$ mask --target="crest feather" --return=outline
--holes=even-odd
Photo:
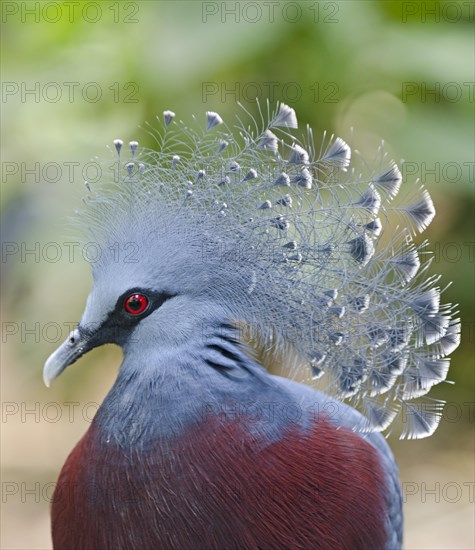
[[[132,141],[128,156],[121,140],[116,140],[116,179],[87,198],[82,220],[94,238],[104,244],[136,242],[150,258],[150,270],[157,268],[176,278],[204,297],[225,304],[230,317],[254,329],[268,350],[293,349],[300,359],[293,375],[302,380],[302,363],[307,363],[308,380],[315,379],[338,398],[349,400],[368,417],[368,429],[383,430],[403,411],[410,411],[410,424],[405,425],[403,434],[408,437],[423,437],[432,434],[441,416],[439,405],[420,410],[406,399],[422,396],[446,377],[450,361],[445,358],[459,343],[459,321],[453,319],[453,307],[441,306],[437,278],[426,278],[428,262],[422,262],[418,253],[421,248],[412,242],[410,223],[421,233],[435,216],[434,204],[425,188],[410,205],[397,203],[402,177],[395,163],[381,158],[381,166],[369,168],[342,138],[332,137],[317,153],[310,128],[303,139],[293,132],[298,125],[294,109],[279,103],[274,111],[253,118],[248,111],[229,127],[217,112],[207,111],[203,127],[184,125],[172,111],[164,111],[160,129],[149,129],[156,142],[155,150],[142,150]],[[95,271],[105,268],[105,260],[94,266]]]

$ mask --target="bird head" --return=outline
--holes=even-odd
[[[375,430],[385,430],[401,410],[410,408],[412,422],[406,424],[405,435],[419,438],[433,433],[441,416],[441,407],[430,407],[420,412],[409,402],[445,379],[449,364],[445,357],[459,345],[459,323],[451,305],[441,305],[437,277],[426,277],[429,262],[422,262],[412,236],[424,230],[436,214],[428,192],[418,188],[419,197],[396,203],[402,180],[399,168],[382,153],[376,169],[352,154],[349,146],[340,138],[324,136],[322,147],[316,149],[310,128],[301,140],[292,133],[298,123],[293,109],[280,103],[272,114],[269,109],[246,125],[238,116],[238,130],[228,127],[217,113],[207,112],[205,128],[194,128],[175,122],[173,113],[165,110],[161,130],[153,133],[159,150],[138,152],[137,142],[130,142],[131,157],[123,159],[122,141],[116,140],[116,168],[111,182],[97,190],[86,184],[89,193],[80,216],[89,242],[95,242],[101,254],[93,265],[93,286],[80,324],[46,362],[43,375],[47,384],[85,352],[106,342],[120,344],[126,354],[138,349],[177,350],[183,344],[198,346],[206,324],[234,321],[250,326],[267,352],[292,348],[299,359],[296,365],[308,364],[308,379],[324,378],[327,389],[338,399],[353,399]]]
[[[185,343],[202,338],[208,325],[227,321],[242,315],[253,274],[244,269],[239,261],[233,270],[216,254],[211,254],[211,248],[206,241],[206,221],[202,219],[201,230],[184,230],[187,223],[184,219],[174,230],[167,234],[164,222],[165,212],[161,217],[160,239],[150,228],[151,217],[156,213],[143,208],[140,213],[135,213],[133,225],[121,222],[111,236],[107,235],[97,243],[100,258],[93,263],[93,284],[81,320],[65,341],[48,359],[44,368],[44,381],[48,386],[64,369],[90,350],[101,345],[111,343],[121,346],[125,353],[137,350],[176,348]]]

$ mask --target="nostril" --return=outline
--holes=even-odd
[[[69,343],[72,344],[76,344],[79,340],[80,338],[79,331],[76,329],[70,333],[69,339]]]

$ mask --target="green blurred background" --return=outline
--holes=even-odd
[[[474,519],[474,323],[475,50],[474,5],[468,2],[366,2],[357,0],[345,2],[2,2],[2,303],[2,548],[50,548],[48,507],[53,485],[67,455],[82,434],[114,378],[121,353],[111,346],[93,351],[47,390],[41,382],[42,362],[68,334],[68,326],[79,319],[90,284],[89,265],[76,250],[70,263],[67,242],[78,240],[67,221],[83,193],[83,180],[96,178],[93,156],[108,158],[107,144],[117,137],[152,146],[151,138],[137,127],[169,108],[184,120],[212,109],[227,117],[236,111],[235,100],[249,105],[255,96],[284,101],[295,108],[301,123],[310,123],[319,138],[324,128],[347,139],[355,126],[352,142],[370,158],[382,138],[392,158],[405,161],[404,176],[410,183],[420,178],[433,196],[438,215],[425,234],[435,252],[433,270],[454,283],[444,294],[445,301],[459,304],[464,327],[462,344],[453,355],[449,377],[456,385],[441,384],[432,394],[450,402],[438,432],[427,440],[408,442],[389,437],[400,466],[405,495],[405,548],[475,548]]]

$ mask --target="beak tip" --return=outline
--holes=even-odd
[[[60,357],[58,359],[58,353],[62,349],[60,348],[57,350],[49,357],[45,363],[43,370],[43,382],[48,389],[51,385],[51,384],[58,376],[64,369],[67,365],[68,362],[62,361]]]
[[[73,338],[69,337],[49,356],[44,365],[43,372],[43,380],[46,387],[49,388],[51,384],[64,370],[67,366],[73,363],[85,352],[84,347],[87,343],[86,339],[79,347],[80,337],[79,331],[77,329],[70,335],[75,337]]]
[[[44,368],[43,371],[43,381],[46,387],[49,388],[50,388],[51,384],[55,377],[51,376],[51,375],[48,368],[47,367],[48,363],[46,363]]]

